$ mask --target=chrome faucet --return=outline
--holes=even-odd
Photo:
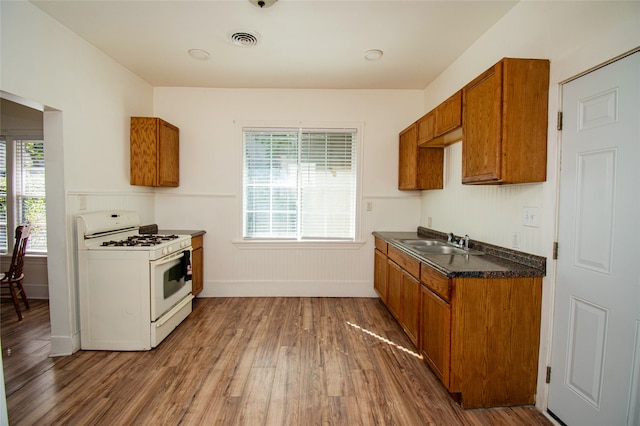
[[[469,248],[469,244],[470,238],[466,233],[464,237],[460,237],[458,241],[457,242],[455,236],[453,233],[449,233],[448,236],[447,243],[459,248],[464,248],[462,249],[468,250]]]
[[[470,238],[466,233],[464,237],[460,239],[460,244],[463,245],[465,250],[468,250],[469,248],[469,244]]]

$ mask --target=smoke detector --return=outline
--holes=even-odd
[[[276,0],[249,0],[252,4],[260,8],[266,8],[270,7],[278,1]]]
[[[235,45],[243,47],[252,47],[257,45],[259,41],[259,37],[257,33],[249,31],[237,31],[230,34],[229,37],[230,41]]]

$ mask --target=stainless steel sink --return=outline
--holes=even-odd
[[[418,247],[439,246],[448,246],[447,244],[441,241],[436,240],[420,239],[406,239],[404,240],[399,240],[400,243],[412,247]]]
[[[484,253],[480,251],[472,249],[466,250],[462,248],[458,248],[441,241],[424,239],[413,239],[409,240],[398,240],[399,243],[411,249],[424,254],[438,254],[461,255],[483,255]]]

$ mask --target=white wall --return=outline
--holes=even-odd
[[[75,275],[75,247],[73,218],[81,207],[106,204],[99,201],[106,198],[114,203],[131,204],[132,194],[138,193],[142,196],[134,203],[147,208],[153,218],[153,198],[146,189],[129,187],[129,116],[134,115],[151,115],[153,91],[151,86],[126,70],[101,52],[81,39],[27,1],[1,1],[0,6],[0,58],[1,70],[0,89],[4,98],[44,110],[44,126],[47,178],[47,201],[49,292],[51,306],[52,354],[70,353],[78,347],[78,323]]]
[[[512,232],[521,231],[521,249],[549,257],[555,234],[557,149],[558,137],[553,119],[558,103],[558,82],[640,44],[639,2],[520,2],[423,92],[381,91],[230,90],[208,89],[153,88],[24,0],[0,4],[0,36],[1,91],[45,108],[45,138],[47,157],[50,240],[49,275],[52,309],[52,347],[54,354],[72,351],[78,329],[75,283],[73,216],[80,211],[107,208],[133,208],[143,213],[143,221],[155,220],[164,227],[202,228],[208,231],[205,240],[205,295],[304,293],[340,294],[345,293],[372,294],[363,287],[372,281],[373,267],[371,230],[411,230],[431,216],[436,229],[470,234],[474,238],[510,247]],[[236,122],[258,120],[364,122],[362,207],[372,200],[373,212],[361,211],[363,246],[331,253],[325,250],[248,250],[232,243],[239,236],[240,204],[239,171],[240,161]],[[455,165],[460,163],[460,144],[447,148],[446,190],[422,192],[422,196],[397,191],[397,133],[410,123],[504,56],[551,58],[548,182],[510,187],[461,187]],[[131,115],[158,115],[181,127],[181,187],[157,192],[128,186],[128,120]],[[554,265],[548,261],[548,275],[544,282],[544,303],[540,370],[546,365],[549,343]],[[518,220],[522,205],[537,205],[541,211],[541,227],[524,230]],[[451,214],[468,210],[473,205],[473,215]],[[547,390],[540,384],[538,402]]]
[[[440,231],[469,234],[471,238],[507,247],[513,247],[513,235],[517,232],[520,250],[547,257],[547,275],[543,284],[543,320],[542,324],[537,404],[546,409],[547,387],[544,383],[544,371],[549,362],[551,335],[555,266],[552,257],[552,248],[555,235],[557,208],[557,176],[560,135],[556,129],[556,115],[559,103],[559,83],[640,45],[640,2],[521,2],[462,55],[425,90],[425,111],[431,109],[503,57],[547,58],[551,60],[550,79],[547,181],[541,184],[502,186],[461,186],[461,143],[456,143],[445,150],[445,189],[441,191],[423,191],[420,222],[424,227],[432,217],[432,227]],[[525,227],[520,220],[523,206],[539,207],[540,224],[538,228]]]
[[[398,134],[423,108],[423,91],[382,90],[280,90],[176,88],[155,88],[154,93],[154,113],[180,128],[180,156],[181,179],[179,188],[158,191],[155,210],[158,223],[167,228],[205,229],[205,282],[202,296],[306,295],[311,296],[373,296],[373,239],[370,233],[375,230],[415,230],[418,222],[420,206],[419,194],[397,191]],[[241,238],[241,179],[242,153],[241,124],[248,123],[324,123],[331,125],[356,123],[362,125],[362,183],[360,217],[361,221],[360,238],[364,243],[359,245],[331,245],[329,250],[316,246],[256,247],[233,243]],[[371,212],[364,209],[369,201],[374,204]]]

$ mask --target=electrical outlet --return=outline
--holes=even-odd
[[[536,207],[524,207],[522,215],[522,225],[530,227],[538,227],[539,223],[538,208]]]
[[[513,233],[512,248],[519,248],[520,242],[520,237],[518,232],[515,232]]]
[[[432,227],[432,217],[428,217],[427,220],[427,227],[430,228]]]
[[[373,209],[373,203],[372,201],[368,201],[366,205],[366,210],[368,211],[372,211]]]

